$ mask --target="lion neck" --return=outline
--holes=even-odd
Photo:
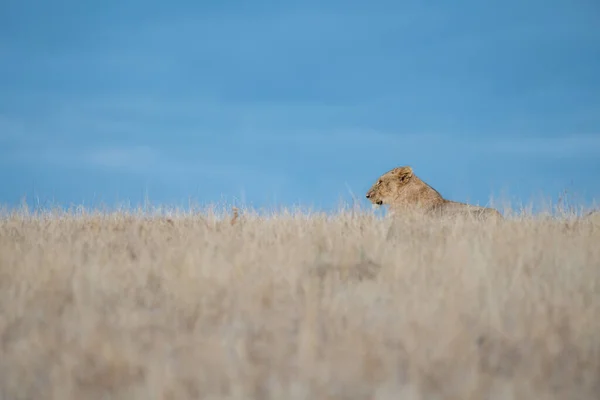
[[[413,175],[409,182],[401,188],[395,198],[393,205],[423,209],[428,209],[445,202],[440,193],[419,178],[415,175]]]

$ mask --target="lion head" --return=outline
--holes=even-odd
[[[409,166],[405,166],[395,168],[380,176],[366,194],[366,198],[373,204],[378,206],[386,204],[393,204],[398,193],[402,191],[402,188],[410,182],[413,176],[413,169]]]

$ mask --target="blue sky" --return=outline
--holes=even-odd
[[[202,204],[221,201],[258,207],[301,205],[328,210],[356,195],[366,205],[365,192],[380,174],[398,165],[411,165],[417,174],[450,199],[486,204],[492,196],[527,203],[541,196],[555,198],[563,189],[576,194],[585,205],[600,200],[600,4],[593,0],[471,1],[435,2],[411,1],[211,1],[106,1],[102,2],[3,0],[0,11],[0,203],[15,207],[25,195],[29,203],[107,205],[128,201],[137,205],[147,196],[151,203],[180,206],[192,201]]]

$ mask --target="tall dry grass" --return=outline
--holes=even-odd
[[[402,220],[394,224],[365,212],[342,210],[336,215],[283,212],[265,216],[242,211],[235,218],[212,211],[155,215],[144,213],[43,213],[7,212],[0,221],[0,398],[5,399],[533,399],[599,399],[600,388],[600,221],[574,219],[514,216],[499,224],[453,221]]]

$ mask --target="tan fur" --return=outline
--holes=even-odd
[[[444,199],[442,195],[433,188],[416,176],[410,166],[404,166],[395,168],[383,174],[369,190],[365,196],[375,205],[388,205],[393,214],[413,212],[431,216],[465,216],[470,215],[481,219],[494,218],[504,219],[496,209],[476,206]]]

